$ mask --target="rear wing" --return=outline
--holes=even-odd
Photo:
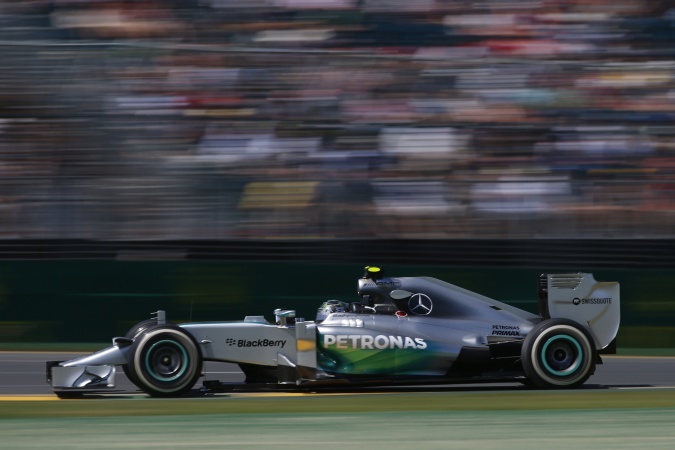
[[[572,273],[570,274],[541,274],[539,280],[538,298],[541,317],[547,318],[565,318],[573,320],[586,327],[594,338],[597,350],[601,350],[610,345],[617,335],[620,321],[620,287],[618,282],[597,282],[591,273]]]

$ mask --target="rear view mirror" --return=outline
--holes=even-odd
[[[390,292],[390,297],[395,300],[403,300],[408,298],[412,296],[414,294],[413,293],[403,290],[402,290],[397,289]]]

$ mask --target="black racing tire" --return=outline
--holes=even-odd
[[[518,380],[520,383],[527,387],[536,387],[536,385],[528,378],[523,378]]]
[[[56,396],[60,399],[79,399],[84,398],[84,393],[80,392],[57,391],[55,391],[55,392]]]
[[[129,365],[128,369],[142,390],[154,397],[178,397],[190,390],[201,375],[202,367],[202,357],[198,345],[186,331],[173,324],[163,324],[147,328],[142,333],[138,335],[131,347]]]
[[[157,325],[157,318],[149,319],[140,322],[135,325],[126,333],[125,337],[134,339],[140,335],[143,332],[149,328]]]
[[[548,389],[559,388],[574,388],[583,384],[595,372],[596,351],[593,339],[587,330],[574,321],[566,319],[548,319],[535,326],[525,339],[521,351],[522,363],[526,378],[536,387]]]
[[[135,339],[146,330],[157,325],[157,318],[148,319],[138,323],[131,328],[126,334],[125,337]],[[130,369],[128,364],[122,365],[122,367],[124,373],[131,382],[136,386],[142,389],[140,382],[135,376],[133,372]]]

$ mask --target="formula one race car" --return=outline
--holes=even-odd
[[[298,388],[330,385],[444,382],[497,381],[510,380],[541,388],[573,388],[585,383],[601,361],[599,352],[611,352],[620,322],[619,284],[615,282],[598,282],[588,273],[542,274],[538,286],[540,315],[535,315],[431,277],[385,277],[379,268],[367,267],[364,276],[358,280],[359,301],[350,303],[334,300],[323,302],[314,322],[296,318],[293,310],[275,310],[276,323],[270,323],[261,316],[247,316],[243,321],[173,324],[167,322],[163,311],[157,312],[157,317],[137,324],[123,337],[114,338],[111,347],[83,357],[63,362],[47,361],[47,379],[58,396],[114,388],[115,366],[120,366],[135,385],[152,396],[167,397],[179,396],[191,390],[202,374],[202,361],[236,362],[246,376],[245,384]],[[204,382],[204,390],[216,390],[218,382]]]

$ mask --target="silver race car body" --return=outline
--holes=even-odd
[[[276,322],[271,323],[261,316],[248,316],[243,321],[173,324],[167,322],[163,311],[159,311],[156,318],[139,323],[123,337],[114,338],[112,347],[71,361],[47,363],[48,381],[59,395],[114,388],[116,366],[121,367],[132,382],[152,396],[178,396],[190,390],[201,375],[203,360],[237,363],[246,376],[246,383],[298,388],[329,384],[493,381],[514,380],[544,388],[571,388],[584,383],[601,360],[597,353],[610,351],[618,330],[620,317],[619,285],[615,282],[597,282],[591,273],[543,274],[539,280],[539,316],[431,277],[384,277],[379,269],[370,267],[358,282],[359,302],[327,301],[320,307],[315,322],[298,319],[293,310],[275,310]],[[206,382],[205,388],[212,391],[221,386],[217,382]]]

